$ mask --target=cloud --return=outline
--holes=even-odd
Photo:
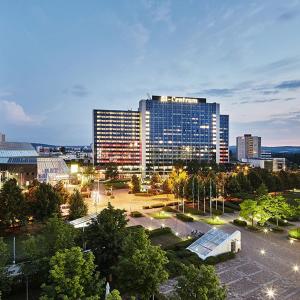
[[[43,118],[41,117],[37,117],[27,114],[22,106],[14,101],[0,100],[0,120],[3,120],[8,123],[16,125],[36,125],[40,124]]]
[[[211,96],[230,96],[238,89],[232,88],[229,89],[225,88],[218,88],[216,89],[209,89],[202,91],[202,94],[205,94]]]
[[[264,65],[254,68],[253,71],[254,73],[269,72],[277,72],[295,69],[298,69],[300,64],[300,56],[291,56],[293,57],[288,57],[268,63]]]
[[[251,101],[242,101],[238,103],[240,104],[257,103],[267,103],[280,101],[283,102],[295,100],[297,98],[293,98],[289,97],[291,98],[286,98],[282,99],[280,98],[264,99],[257,100]]]
[[[275,87],[275,88],[280,89],[296,89],[300,88],[300,80],[294,80],[290,81],[284,81],[279,84],[276,86]]]
[[[290,10],[290,11],[283,12],[283,13],[279,15],[278,20],[284,22],[290,21],[291,20],[295,18],[299,15],[299,11],[294,10]]]
[[[63,92],[63,93],[68,94],[70,94],[76,97],[83,98],[87,97],[90,93],[86,87],[82,84],[75,84],[69,89],[65,89]]]

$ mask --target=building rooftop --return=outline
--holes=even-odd
[[[0,142],[0,157],[4,157],[8,158],[9,157],[36,157],[39,155],[38,154],[35,149],[30,143],[14,142]]]

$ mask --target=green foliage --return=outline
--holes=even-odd
[[[218,264],[219,263],[224,262],[231,259],[235,258],[236,254],[232,252],[226,252],[228,253],[223,253],[219,255],[215,256],[208,257],[204,262],[205,264],[214,265]]]
[[[78,190],[75,190],[73,194],[71,196],[69,201],[70,207],[69,215],[69,219],[72,220],[86,216],[86,215],[88,211],[87,205],[85,203],[83,198]]]
[[[150,183],[152,188],[156,188],[156,185],[161,183],[162,182],[161,175],[160,177],[159,173],[154,173],[151,178],[151,182]]]
[[[134,174],[132,177],[131,182],[132,188],[132,192],[135,193],[139,193],[141,189],[141,185],[140,178],[136,175]]]
[[[259,199],[259,200],[264,211],[272,218],[276,219],[277,228],[279,224],[278,225],[279,220],[285,219],[293,214],[293,210],[292,208],[286,201],[282,196],[264,196],[260,198]]]
[[[70,195],[68,191],[65,187],[63,182],[61,181],[60,181],[54,186],[54,190],[58,193],[61,198],[62,204],[64,204],[68,202]]]
[[[78,231],[71,225],[66,223],[62,220],[56,216],[54,216],[48,220],[44,228],[41,233],[35,236],[31,236],[26,240],[23,243],[24,248],[26,255],[27,260],[31,262],[30,264],[26,264],[23,271],[27,274],[37,276],[38,280],[42,280],[45,275],[48,271],[49,267],[48,263],[50,259],[57,251],[65,249],[70,248],[76,245],[76,240],[78,236]]]
[[[122,299],[118,290],[114,289],[107,297],[106,300],[122,300]]]
[[[165,180],[162,185],[162,189],[164,193],[169,194],[172,192],[174,187],[173,186],[172,182],[170,178],[169,178],[165,179]]]
[[[214,269],[212,266],[208,266],[202,265],[198,268],[193,265],[189,266],[183,266],[182,271],[182,276],[179,277],[178,282],[176,289],[176,292],[178,299],[187,300],[185,299],[194,300],[205,300],[209,299],[220,300],[226,300],[226,288],[222,287]]]
[[[150,231],[149,232],[149,237],[153,237],[163,235],[172,233],[172,232],[171,228],[167,227],[161,227],[159,228],[154,229]]]
[[[177,213],[176,216],[176,218],[184,222],[192,222],[194,221],[193,217],[191,217],[181,213]]]
[[[268,194],[268,190],[265,184],[263,182],[258,188],[256,191],[256,196],[259,198],[263,196],[269,195]]]
[[[123,243],[126,233],[126,226],[128,221],[124,210],[116,209],[109,203],[108,207],[101,211],[101,213],[92,222],[85,231],[87,243],[88,248],[92,250],[96,258],[97,265],[101,268],[101,270],[105,275],[109,275],[113,266],[118,262],[118,258],[122,251],[123,247]]]
[[[99,273],[95,271],[96,267],[94,263],[94,256],[91,252],[83,253],[79,247],[75,247],[59,251],[50,259],[50,269],[48,282],[42,285],[43,294],[40,298],[40,300],[60,299],[79,300],[77,299],[95,300],[99,299],[104,291],[103,287],[104,281],[100,277]]]
[[[236,177],[237,176],[232,176],[226,184],[226,190],[228,194],[235,194],[241,192],[241,188],[239,183]]]
[[[141,212],[137,211],[132,211],[130,214],[131,217],[136,218],[143,217],[144,216]]]
[[[264,211],[262,206],[258,204],[259,203],[255,200],[244,200],[240,205],[241,210],[240,212],[240,216],[245,219],[251,221],[252,227],[254,226],[254,219],[258,220],[261,224],[264,224],[270,217],[270,215],[265,211]]]
[[[2,188],[0,192],[0,224],[7,227],[16,225],[17,221],[21,221],[21,223],[25,223],[26,219],[25,199],[22,193],[22,190],[18,187],[16,179],[9,179],[4,183]]]
[[[9,259],[10,255],[9,254],[9,250],[7,245],[4,241],[2,237],[0,237],[0,292],[2,291],[4,294],[9,293],[11,289],[11,285],[12,281],[10,277],[8,275],[6,269],[7,264],[9,263]],[[0,300],[1,298],[1,293],[0,295]]]
[[[300,240],[300,227],[297,228],[289,230],[288,235],[289,233],[289,237]]]
[[[111,163],[107,165],[105,172],[105,178],[108,179],[116,179],[118,177],[119,173],[117,165],[115,163]]]
[[[238,226],[245,227],[247,226],[247,222],[242,220],[236,219],[234,219],[233,222],[233,224]]]
[[[60,194],[49,184],[41,183],[33,187],[32,187],[26,195],[27,202],[31,207],[31,211],[34,218],[39,221],[44,221],[54,214],[60,215],[60,205],[62,204],[63,200]]]
[[[121,255],[120,260],[114,271],[117,277],[117,285],[123,293],[130,295],[138,296],[139,299],[148,300],[150,296],[158,290],[160,284],[167,280],[168,276],[167,272],[165,271],[165,267],[168,261],[165,252],[159,247],[151,245],[151,243],[147,235],[143,229],[139,229],[132,231],[130,231],[126,238],[124,245],[124,251]]]

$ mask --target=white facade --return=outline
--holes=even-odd
[[[226,253],[231,252],[235,253],[241,250],[241,231],[236,231],[231,234],[226,233],[221,230],[213,228],[206,233],[188,247],[187,249],[195,253],[203,260],[209,257],[215,256]]]
[[[268,169],[269,171],[278,172],[282,170],[286,171],[286,160],[285,158],[281,158],[261,159],[245,159],[245,158],[241,160],[241,161],[248,164],[252,167],[257,168]]]
[[[237,160],[242,161],[242,159],[248,159],[257,158],[257,159],[261,157],[261,137],[255,136],[250,135],[252,134],[245,134],[244,136],[240,136],[236,138],[236,152]]]

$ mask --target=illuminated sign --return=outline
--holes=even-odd
[[[182,97],[166,96],[161,96],[160,98],[160,102],[168,102],[183,103],[196,104],[198,103],[198,99],[192,98]]]

